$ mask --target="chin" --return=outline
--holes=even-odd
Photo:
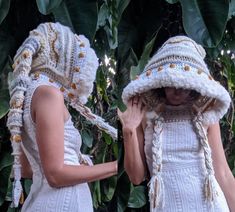
[[[175,106],[180,105],[185,103],[182,101],[169,101],[169,105],[170,104]]]

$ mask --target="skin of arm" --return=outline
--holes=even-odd
[[[146,175],[146,165],[144,153],[144,133],[141,124],[143,118],[144,112],[143,106],[141,101],[137,96],[128,102],[127,109],[124,113],[117,111],[122,124],[123,137],[124,141],[124,147],[125,151],[124,156],[124,167],[129,177],[130,181],[134,184],[140,184],[144,179]]]
[[[215,123],[217,124],[210,125],[207,132],[208,140],[210,146],[212,151],[213,166],[215,171],[215,176],[219,184],[222,189],[225,196],[231,212],[235,212],[235,179],[227,163],[222,144],[219,123]]]
[[[21,153],[22,152],[20,157],[21,165],[22,165],[21,170],[21,174],[22,178],[32,178],[32,174],[33,175],[31,167],[27,158],[22,149]]]
[[[47,180],[50,186],[55,187],[71,186],[71,185],[103,179],[115,175],[117,172],[117,161],[109,162],[92,166],[78,165],[68,165],[64,164],[64,123],[68,118],[65,117],[66,115],[63,96],[61,92],[57,89],[53,87],[47,86],[40,86],[35,92],[32,101],[31,109],[32,117],[35,118],[36,126],[36,138],[38,146],[39,152],[40,157],[43,169]]]

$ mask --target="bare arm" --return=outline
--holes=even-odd
[[[229,206],[231,212],[235,212],[235,179],[231,172],[226,160],[222,144],[220,131],[220,127],[218,123],[215,124],[208,127],[208,141],[210,145],[212,151],[213,167],[214,165],[215,174],[216,178],[224,193]]]
[[[36,127],[36,138],[38,146],[43,169],[49,184],[53,187],[57,187],[68,186],[77,184],[85,182],[89,182],[106,178],[116,174],[117,170],[117,162],[110,162],[96,165],[92,166],[76,165],[64,165],[64,123],[65,119],[64,114],[64,100],[62,95],[59,90],[55,88],[47,86],[40,86],[36,91],[33,97],[32,104],[32,111],[35,115]]]
[[[129,101],[127,109],[124,113],[118,112],[118,114],[122,123],[122,126],[125,152],[124,157],[124,166],[127,173],[132,183],[136,184],[140,184],[144,180],[146,173],[146,165],[144,153],[144,135],[143,130],[141,124],[143,117],[144,112],[143,107],[141,100],[137,97]],[[135,104],[132,103],[135,102]]]
[[[26,156],[23,151],[22,149],[22,153],[20,157],[21,165],[22,165],[21,170],[21,176],[24,178],[32,178],[32,170],[28,160]]]

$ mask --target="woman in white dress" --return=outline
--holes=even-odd
[[[150,175],[149,190],[150,210],[158,212],[192,212],[206,212],[210,211],[221,212],[235,211],[235,180],[228,166],[223,150],[220,133],[219,121],[227,111],[231,100],[227,91],[217,82],[212,78],[204,61],[205,51],[202,47],[186,36],[178,36],[168,39],[147,64],[142,74],[128,84],[122,93],[123,101],[128,106],[125,112],[119,112],[119,116],[122,123],[125,150],[124,163],[126,171],[131,181],[135,184],[139,184]]]
[[[57,23],[45,23],[39,25],[36,30],[31,31],[29,36],[18,50],[15,57],[13,66],[14,70],[9,85],[11,99],[7,125],[11,133],[11,137],[14,159],[13,172],[14,170],[13,197],[12,205],[17,208],[22,192],[22,187],[20,183],[21,175],[31,175],[24,167],[28,159],[32,172],[33,182],[28,196],[22,208],[22,211],[31,212],[44,212],[51,211],[62,212],[69,211],[88,212],[93,211],[91,194],[87,183],[93,181],[103,179],[115,175],[117,171],[117,163],[116,161],[93,165],[89,157],[80,153],[81,141],[81,137],[77,129],[75,128],[70,115],[64,103],[64,99],[83,116],[116,139],[117,135],[116,129],[110,126],[100,117],[94,114],[84,105],[93,88],[98,62],[95,52],[90,47],[89,41],[83,36],[74,34],[69,28]],[[23,165],[22,169],[21,161]]]

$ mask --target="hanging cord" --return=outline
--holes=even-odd
[[[21,162],[20,164],[21,146],[22,138],[21,138],[23,122],[23,108],[25,93],[30,82],[29,73],[31,69],[32,57],[34,52],[37,51],[32,48],[24,48],[21,52],[15,59],[14,68],[14,72],[13,72],[11,81],[9,81],[10,101],[10,109],[8,115],[7,125],[9,129],[11,134],[11,138],[10,138],[13,150],[12,154],[14,157],[13,169],[14,177],[13,187],[12,194],[12,202],[11,207],[18,207],[19,203],[23,204],[23,189],[20,181],[21,179]]]
[[[202,123],[202,116],[200,112],[195,116],[194,115],[193,121],[194,127],[195,125],[196,132],[199,138],[199,140],[203,148],[204,152],[206,169],[207,169],[207,173],[204,186],[204,189],[206,200],[212,203],[216,196],[216,190],[214,184],[214,171],[212,162],[211,151],[208,141],[206,133]]]
[[[83,116],[93,124],[97,126],[97,127],[105,132],[110,135],[113,139],[117,140],[117,129],[111,126],[107,123],[101,117],[94,114],[93,114],[89,108],[82,104],[78,101],[74,100],[70,100],[70,105],[78,111],[80,112],[82,116]]]
[[[151,119],[153,120],[147,120],[147,127],[153,127],[153,131],[152,150],[152,176],[150,182],[148,183],[149,189],[149,197],[150,201],[151,209],[155,208],[164,207],[164,182],[163,182],[161,170],[162,170],[162,136],[161,138],[163,127],[163,122],[164,120],[162,116],[157,114],[154,111],[150,114],[152,115]]]

